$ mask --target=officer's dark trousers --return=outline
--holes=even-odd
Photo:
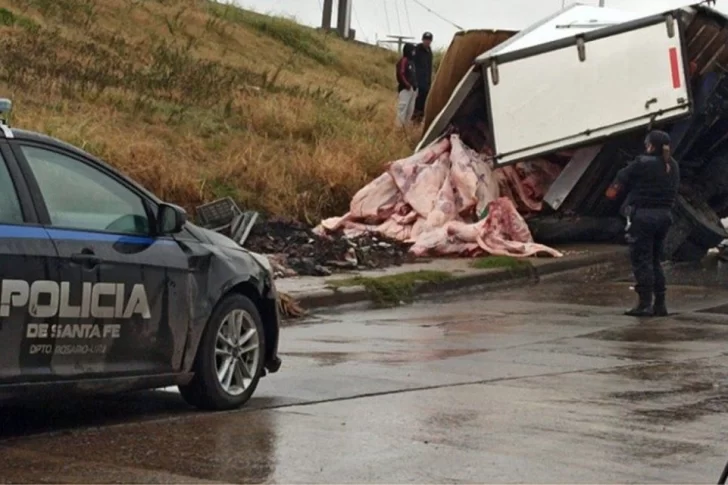
[[[424,117],[424,114],[427,98],[429,94],[429,87],[423,87],[418,90],[418,95],[416,101],[414,114],[413,119],[417,121],[422,121]]]
[[[665,278],[661,263],[663,255],[665,238],[672,223],[672,217],[669,209],[636,209],[631,218],[631,224],[627,233],[627,240],[630,246],[630,254],[632,267],[636,282],[635,291],[640,294],[664,293],[666,286]]]

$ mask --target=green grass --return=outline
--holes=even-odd
[[[345,287],[364,286],[374,303],[381,306],[396,306],[403,302],[410,302],[414,297],[415,290],[418,285],[429,283],[433,284],[445,282],[453,277],[451,273],[440,271],[423,270],[379,277],[365,277],[359,276],[346,279],[328,281],[328,286],[335,289]]]
[[[262,15],[252,12],[242,10],[234,6],[214,3],[210,3],[208,8],[212,15],[225,21],[245,25],[291,48],[297,53],[304,55],[324,65],[332,65],[336,63],[337,59],[326,44],[324,34],[303,26],[290,19]]]
[[[35,21],[25,16],[13,12],[5,8],[0,8],[0,25],[7,26],[19,26],[29,31],[36,32],[40,26]]]
[[[529,260],[522,259],[504,256],[490,256],[478,259],[472,262],[472,267],[476,269],[509,269],[513,270],[530,268],[533,266]]]

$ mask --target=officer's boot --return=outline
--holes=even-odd
[[[653,316],[652,297],[652,292],[646,292],[642,291],[638,293],[639,299],[637,306],[632,309],[625,312],[625,315],[629,316],[638,317],[649,317]]]
[[[654,316],[663,317],[668,316],[668,311],[666,307],[666,298],[665,292],[655,293],[654,304],[653,313],[654,311]]]

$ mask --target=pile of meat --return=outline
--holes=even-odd
[[[490,162],[464,144],[456,133],[407,158],[389,164],[386,172],[359,191],[351,202],[349,212],[343,216],[324,220],[315,230],[319,235],[343,233],[349,238],[371,233],[412,244],[410,251],[416,255],[449,255],[472,256],[487,254],[526,257],[536,255],[562,256],[560,252],[534,242],[524,218],[520,213],[539,212],[543,195],[561,170],[559,165],[546,160],[540,160],[502,169],[493,170]]]

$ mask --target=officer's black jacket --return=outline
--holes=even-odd
[[[645,208],[662,208],[671,209],[677,197],[680,181],[680,172],[678,164],[673,158],[669,163],[670,171],[666,170],[667,165],[662,158],[654,155],[641,155],[626,167],[619,171],[612,185],[621,193],[627,192],[627,205],[634,209]]]
[[[425,91],[429,91],[432,79],[433,61],[433,54],[431,48],[421,43],[416,46],[415,55],[415,62],[417,73],[417,82],[420,89]]]

